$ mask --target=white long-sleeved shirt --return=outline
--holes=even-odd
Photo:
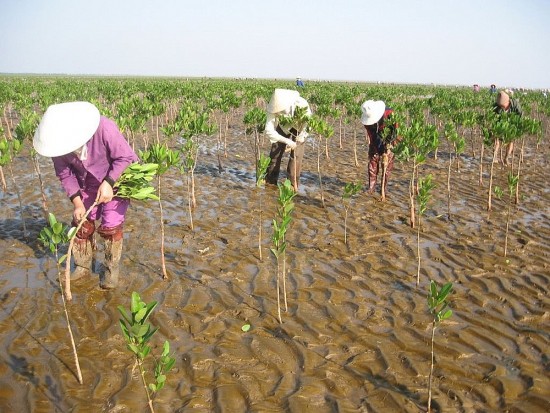
[[[269,139],[271,143],[281,142],[292,146],[292,139],[287,138],[278,133],[276,130],[279,125],[279,116],[286,115],[292,115],[296,106],[294,105],[287,110],[276,113],[278,114],[267,113],[267,118],[265,128],[265,132]],[[297,142],[304,142],[308,135],[306,128],[305,127],[300,131],[298,131],[298,135],[296,139]],[[281,124],[281,129],[288,134],[293,125],[282,126]],[[307,107],[307,114],[311,115],[311,111],[309,105]]]

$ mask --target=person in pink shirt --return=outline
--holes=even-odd
[[[70,278],[75,279],[90,275],[93,256],[93,235],[96,229],[95,221],[100,219],[101,223],[97,231],[105,242],[105,271],[100,276],[100,287],[106,289],[115,288],[118,283],[119,269],[123,240],[123,225],[130,200],[116,197],[113,188],[114,184],[128,165],[139,160],[113,120],[100,115],[99,110],[90,102],[68,102],[49,106],[41,119],[33,140],[34,149],[41,155],[52,158],[55,171],[65,192],[73,204],[73,226],[77,225],[84,217],[87,210],[97,201],[97,205],[92,210],[76,236],[72,253],[76,267]]]

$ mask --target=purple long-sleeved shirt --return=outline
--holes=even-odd
[[[73,152],[57,157],[52,158],[55,171],[67,195],[72,199],[82,191],[87,190],[86,186],[96,190],[100,183],[105,180],[109,181],[111,184],[117,180],[128,165],[138,160],[138,157],[129,145],[117,126],[113,121],[105,117],[101,116],[97,131],[87,143],[87,158],[83,161]]]

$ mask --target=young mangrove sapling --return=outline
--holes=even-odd
[[[448,304],[447,299],[453,287],[451,282],[445,284],[438,290],[436,283],[431,279],[429,289],[429,293],[427,299],[428,307],[430,312],[433,317],[432,323],[431,340],[431,359],[428,386],[428,412],[431,412],[432,388],[432,383],[434,363],[434,346],[435,332],[436,328],[442,320],[449,319],[452,315],[452,310],[448,308]]]
[[[155,367],[153,371],[154,378],[154,382],[147,383],[146,375],[147,371],[144,363],[151,350],[149,342],[153,335],[157,332],[158,328],[153,328],[147,320],[157,305],[156,300],[148,304],[142,301],[138,293],[133,291],[131,298],[131,304],[129,313],[123,306],[118,306],[117,308],[122,317],[119,321],[122,333],[126,341],[127,347],[133,355],[138,366],[144,388],[147,398],[150,412],[154,413],[153,403],[153,399],[156,393],[164,387],[166,380],[166,375],[173,367],[176,360],[169,355],[170,348],[168,340],[164,342],[163,349],[160,358],[154,358]]]
[[[279,221],[273,218],[273,236],[272,234],[273,248],[270,249],[277,261],[277,294],[278,314],[279,322],[282,323],[280,299],[281,259],[282,257],[282,269],[283,291],[285,306],[285,311],[288,310],[286,292],[286,233],[289,227],[291,220],[291,214],[294,208],[293,198],[296,194],[290,182],[287,178],[283,184],[278,184],[279,191],[278,204],[279,202],[278,215]]]
[[[256,187],[259,188],[265,183],[265,178],[267,174],[267,170],[270,163],[270,157],[260,153],[260,158],[258,159],[256,169],[257,173],[256,178]],[[262,261],[262,250],[261,246],[262,238],[262,226],[263,198],[263,194],[261,190],[259,193],[259,232],[258,239],[259,257]]]
[[[56,261],[56,265],[58,276],[58,280],[61,292],[63,306],[71,343],[77,371],[77,378],[80,384],[83,384],[83,380],[73,335],[70,324],[69,316],[63,291],[61,280],[61,264],[67,257],[67,255],[60,257],[58,253],[59,246],[68,242],[76,233],[76,228],[72,228],[69,230],[68,226],[64,225],[58,221],[52,213],[49,213],[48,218],[48,222],[49,226],[43,228],[40,232],[38,239],[55,255]]]
[[[344,241],[347,245],[347,223],[348,213],[351,206],[351,198],[355,195],[360,191],[362,186],[361,183],[355,183],[346,183],[344,187],[342,197],[342,201],[344,208],[345,212],[344,221]]]
[[[421,222],[421,218],[424,214],[427,208],[427,204],[430,198],[430,194],[431,190],[435,187],[435,183],[432,182],[432,175],[430,174],[423,178],[419,178],[418,181],[419,187],[419,191],[417,196],[418,208],[418,214],[417,237],[417,259],[418,263],[417,270],[417,279],[416,286],[419,287],[420,277],[421,260],[420,247],[420,238]]]
[[[148,162],[159,165],[156,170],[157,180],[157,194],[159,206],[160,216],[161,242],[161,262],[163,278],[166,279],[167,275],[164,252],[164,240],[165,236],[163,210],[161,199],[161,177],[169,168],[178,164],[180,160],[179,157],[180,153],[178,151],[169,149],[166,144],[161,144],[155,143],[150,145],[146,151],[140,151],[139,156],[144,162]]]

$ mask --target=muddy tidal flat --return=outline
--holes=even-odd
[[[426,300],[430,281],[454,284],[449,304],[454,314],[435,329],[432,407],[437,412],[488,412],[541,413],[550,411],[550,302],[548,291],[550,276],[550,148],[527,139],[521,169],[519,202],[511,206],[505,257],[505,237],[508,217],[507,168],[499,164],[494,167],[494,184],[506,190],[502,199],[493,198],[491,212],[486,211],[491,157],[486,153],[480,186],[480,156],[470,151],[461,156],[459,169],[452,167],[450,209],[447,190],[448,153],[445,145],[421,167],[421,175],[431,173],[436,183],[419,233],[409,225],[409,164],[396,162],[389,183],[387,199],[362,191],[351,199],[348,220],[344,226],[343,187],[348,182],[365,182],[367,162],[364,134],[357,124],[357,166],[354,159],[352,128],[348,128],[340,144],[337,135],[330,142],[328,159],[321,154],[324,205],[320,191],[315,140],[307,141],[302,180],[287,236],[286,271],[287,309],[283,306],[281,325],[277,313],[277,263],[271,251],[272,219],[276,217],[278,189],[272,187],[256,188],[250,139],[237,120],[229,126],[226,154],[221,151],[214,137],[202,139],[196,172],[196,204],[191,231],[186,178],[174,169],[163,176],[162,199],[167,280],[162,278],[160,217],[158,202],[133,202],[126,220],[120,286],[112,292],[98,289],[98,274],[102,271],[103,243],[98,237],[93,277],[71,283],[72,301],[67,303],[84,382],[78,384],[54,257],[36,238],[46,224],[37,176],[26,150],[12,162],[13,176],[3,167],[8,189],[0,193],[0,411],[18,413],[148,412],[147,400],[137,368],[121,334],[117,306],[129,307],[131,292],[137,291],[145,302],[159,302],[149,321],[160,330],[152,338],[152,352],[158,355],[167,339],[176,364],[153,403],[156,412],[295,412],[418,412],[426,410],[431,353],[431,319]],[[49,210],[65,223],[70,221],[72,209],[55,176],[50,159],[39,158]],[[420,253],[420,286],[416,284]],[[262,151],[268,154],[268,142],[264,139]]]

